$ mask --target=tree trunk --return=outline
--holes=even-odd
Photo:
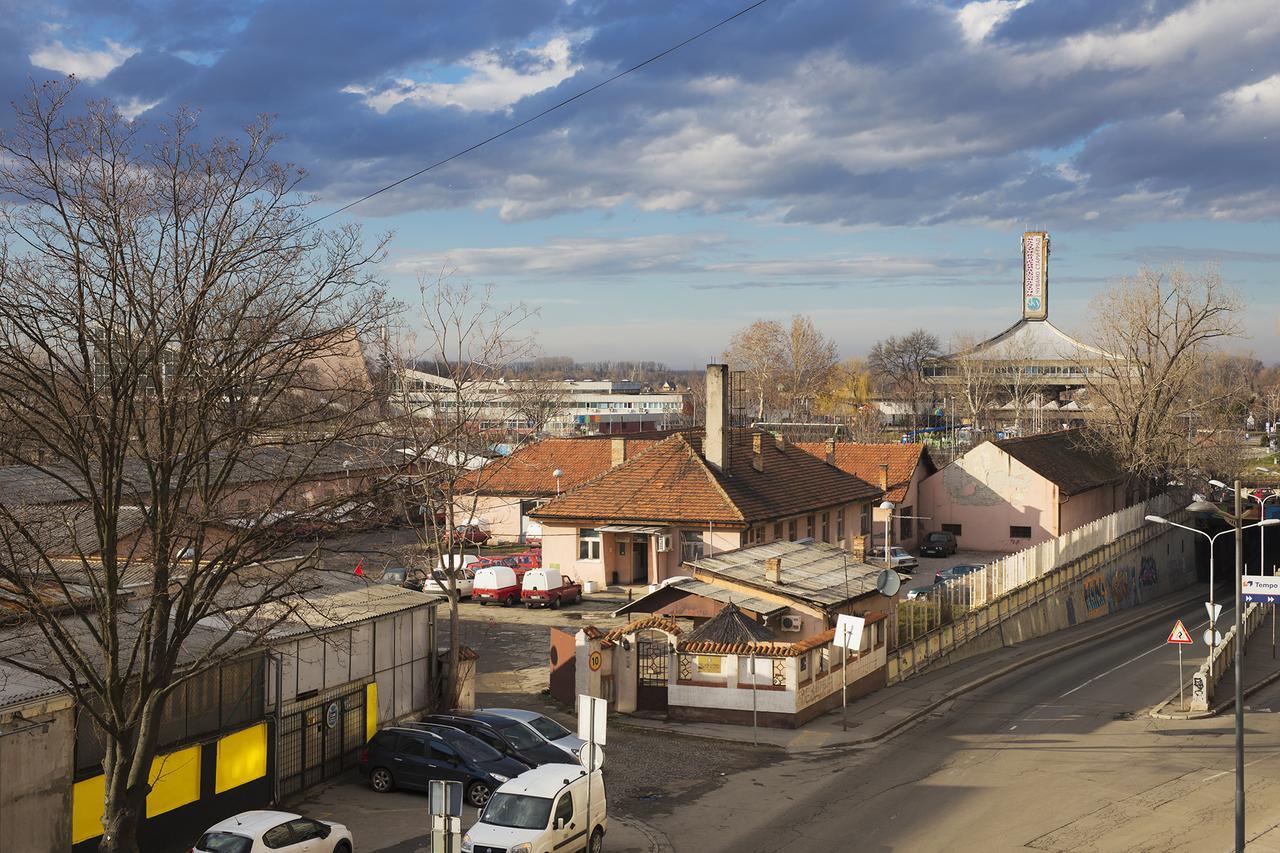
[[[136,785],[131,788],[121,785],[119,793],[114,797],[109,794],[105,803],[104,820],[104,833],[98,844],[98,853],[137,853],[140,849],[137,839],[137,834],[144,814],[147,791],[145,785]],[[108,786],[108,791],[112,791],[112,786]]]

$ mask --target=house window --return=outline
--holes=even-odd
[[[819,676],[824,675],[830,670],[830,659],[831,651],[829,647],[822,647],[818,653],[818,672]]]
[[[836,519],[836,536],[838,541],[843,541],[845,536],[845,511],[843,507],[837,512]]]
[[[797,521],[793,519],[788,522],[788,540],[794,542],[797,538]]]
[[[722,660],[721,656],[715,655],[698,655],[696,659],[699,672],[709,674],[721,674],[722,670]]]
[[[579,530],[579,538],[578,559],[596,561],[601,559],[601,544],[602,536],[599,530],[586,528]]]
[[[626,556],[626,542],[623,540],[618,540],[617,543],[617,551],[619,556]]]
[[[689,562],[701,559],[705,552],[705,543],[702,538],[700,530],[680,530],[681,548],[681,562]]]
[[[944,523],[940,525],[943,532],[948,532],[959,538],[962,534],[962,525],[953,523]]]
[[[814,538],[815,530],[815,515],[810,515],[806,517],[806,538],[811,540]]]
[[[1010,526],[1010,538],[1015,539],[1024,539],[1031,538],[1031,526]]]
[[[861,508],[860,521],[860,535],[866,535],[871,532],[870,504],[863,504]]]
[[[809,653],[804,653],[798,657],[800,679],[802,682],[809,679]]]
[[[822,515],[821,536],[823,542],[830,542],[830,513],[825,511]]]
[[[899,536],[900,540],[908,540],[913,538],[913,525],[914,519],[906,517],[899,517]],[[908,506],[903,508],[901,512],[901,516],[909,516],[913,514],[913,507]]]
[[[783,526],[781,522],[774,523],[773,532],[773,538],[776,540],[781,540],[783,533]]]

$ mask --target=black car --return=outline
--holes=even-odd
[[[548,742],[519,721],[498,715],[475,712],[454,712],[446,714],[434,714],[423,717],[422,722],[454,727],[477,738],[506,756],[534,767],[552,763],[577,763],[577,758],[565,750]]]
[[[946,531],[935,531],[926,535],[920,549],[921,556],[929,556],[942,557],[955,554],[957,550],[957,542],[953,533]]]
[[[449,739],[436,732],[418,728],[394,727],[378,731],[361,753],[360,770],[375,791],[385,793],[397,787],[427,791],[431,780],[460,781],[463,785],[466,799],[471,805],[482,807],[499,785],[523,773],[527,768],[524,764],[506,756],[480,742]]]

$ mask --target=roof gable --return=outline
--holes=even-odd
[[[1124,471],[1106,454],[1086,441],[1078,428],[992,442],[994,446],[1057,486],[1064,495],[1073,495],[1123,480]]]
[[[927,474],[932,472],[933,464],[922,443],[890,443],[865,444],[850,442],[835,442],[835,464],[839,469],[873,485],[879,485],[880,465],[885,464],[889,465],[887,499],[899,504],[905,499],[912,479],[918,467],[924,465]],[[799,448],[821,460],[825,460],[828,447],[828,442],[804,442],[795,444]]]
[[[510,455],[494,460],[482,468],[476,475],[477,492],[486,495],[548,496],[571,490],[610,469],[613,457],[613,439],[626,440],[627,458],[633,458],[658,442],[656,438],[636,438],[620,436],[545,438],[520,448]],[[560,469],[559,485],[552,473]]]

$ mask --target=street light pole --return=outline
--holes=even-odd
[[[1245,853],[1244,727],[1243,686],[1244,644],[1242,606],[1243,553],[1241,484],[1237,479],[1234,484],[1234,515],[1232,519],[1236,535],[1235,564],[1235,744],[1236,757],[1235,844],[1236,853]]]

